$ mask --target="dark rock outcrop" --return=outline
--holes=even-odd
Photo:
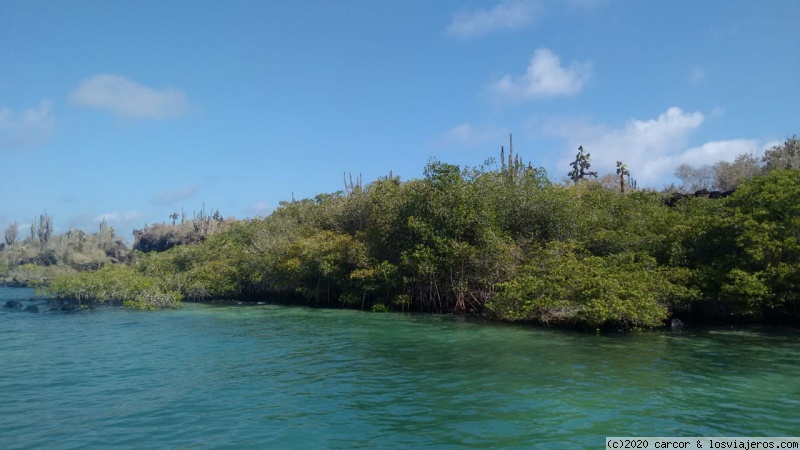
[[[29,258],[22,259],[18,262],[21,264],[32,264],[40,266],[52,266],[58,264],[58,259],[54,250],[50,249],[36,255],[36,256]]]
[[[727,197],[733,194],[735,190],[719,191],[709,191],[705,189],[697,191],[693,194],[674,193],[664,199],[665,204],[670,207],[673,207],[681,200],[688,197],[706,197],[712,199],[718,199]]]
[[[184,245],[202,242],[205,238],[204,234],[194,231],[184,232],[178,229],[165,231],[158,229],[154,230],[134,230],[135,242],[133,248],[145,253],[150,252],[162,252],[179,245]]]
[[[83,264],[74,263],[70,263],[69,266],[79,271],[84,271],[97,270],[103,267],[103,262],[95,261],[97,262],[81,263]]]
[[[711,191],[709,194],[709,198],[713,199],[724,198],[729,196],[733,194],[735,190],[728,190],[726,191]]]
[[[25,308],[26,313],[27,312],[38,313],[39,311],[39,309],[37,305],[30,305]]]
[[[14,300],[8,300],[4,306],[4,308],[15,309],[19,310],[23,308],[23,306],[21,302]]]

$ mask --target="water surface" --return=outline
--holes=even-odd
[[[229,448],[476,447],[602,448],[605,436],[795,436],[800,435],[800,332],[769,329],[703,329],[633,334],[592,334],[489,323],[448,316],[385,314],[266,305],[254,306],[190,304],[179,310],[152,313],[109,308],[73,313],[49,311],[43,304],[40,314],[0,308],[0,448]],[[0,287],[0,305],[11,299],[30,300],[32,290]]]

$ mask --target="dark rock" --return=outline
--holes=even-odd
[[[69,265],[75,269],[79,271],[87,271],[96,270],[101,269],[104,264],[103,262],[90,262],[88,263],[84,263],[80,264],[76,263],[70,263]]]
[[[684,198],[688,196],[687,195],[679,193],[673,193],[669,198],[665,199],[665,201],[666,205],[670,207],[674,207],[678,202],[679,201]]]
[[[679,329],[683,327],[685,325],[684,324],[681,320],[677,318],[673,318],[671,321],[671,328],[674,329]]]
[[[19,280],[15,277],[13,278],[6,278],[0,279],[0,286],[15,287],[28,287],[27,283],[23,280]]]
[[[4,306],[4,308],[15,309],[19,310],[23,308],[23,306],[21,302],[14,300],[8,300]]]
[[[701,189],[692,194],[672,193],[669,197],[665,197],[663,201],[668,207],[673,207],[682,199],[689,197],[706,197],[712,199],[726,198],[733,194],[736,190],[718,191],[709,191],[705,189]]]
[[[50,249],[45,251],[38,254],[34,257],[22,259],[20,260],[20,264],[32,264],[40,266],[52,266],[58,264],[58,259],[54,250]]]
[[[76,305],[70,304],[64,304],[59,308],[59,312],[60,311],[68,312],[76,310],[80,308]]]
[[[140,230],[134,230],[135,242],[133,248],[145,253],[152,252],[162,252],[176,246],[198,243],[205,240],[205,235],[197,231],[192,230],[188,231],[174,228],[152,227],[150,229]]]
[[[39,309],[37,305],[29,305],[29,306],[25,308],[25,311],[34,313],[38,313],[39,311]]]
[[[733,194],[734,190],[729,190],[725,191],[712,191],[708,193],[709,198],[714,199],[718,199],[728,197],[732,194]]]

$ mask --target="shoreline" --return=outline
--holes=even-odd
[[[744,320],[740,318],[731,318],[727,320],[684,315],[680,318],[672,317],[662,326],[633,330],[613,326],[591,327],[581,324],[547,323],[531,320],[513,320],[492,318],[476,312],[469,313],[410,311],[373,311],[345,305],[338,306],[309,304],[299,299],[279,299],[271,296],[269,300],[262,297],[257,299],[233,299],[225,298],[201,300],[184,300],[176,308],[180,308],[185,304],[195,304],[226,307],[233,306],[247,307],[264,306],[302,307],[311,309],[346,310],[377,314],[415,314],[448,317],[457,317],[467,320],[478,321],[488,324],[539,328],[581,333],[623,333],[661,331],[674,331],[723,328],[738,329],[771,328],[793,332],[800,332],[800,323],[791,321],[771,320]],[[47,311],[62,312],[78,312],[106,308],[126,308],[121,300],[86,300],[80,301],[50,297],[31,297],[22,301],[32,304],[60,305],[60,308],[51,308]],[[34,289],[37,287],[4,284],[0,282],[0,287],[27,289]],[[673,323],[677,319],[679,323]]]

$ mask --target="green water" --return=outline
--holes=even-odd
[[[0,308],[0,448],[231,448],[474,447],[602,448],[606,436],[800,436],[800,335],[797,331],[704,329],[624,335],[598,335],[487,323],[446,316],[385,314],[275,306],[191,305],[176,311],[139,312],[113,308],[77,313],[52,312],[42,305],[40,314]],[[0,288],[0,302],[31,297],[31,290]]]

